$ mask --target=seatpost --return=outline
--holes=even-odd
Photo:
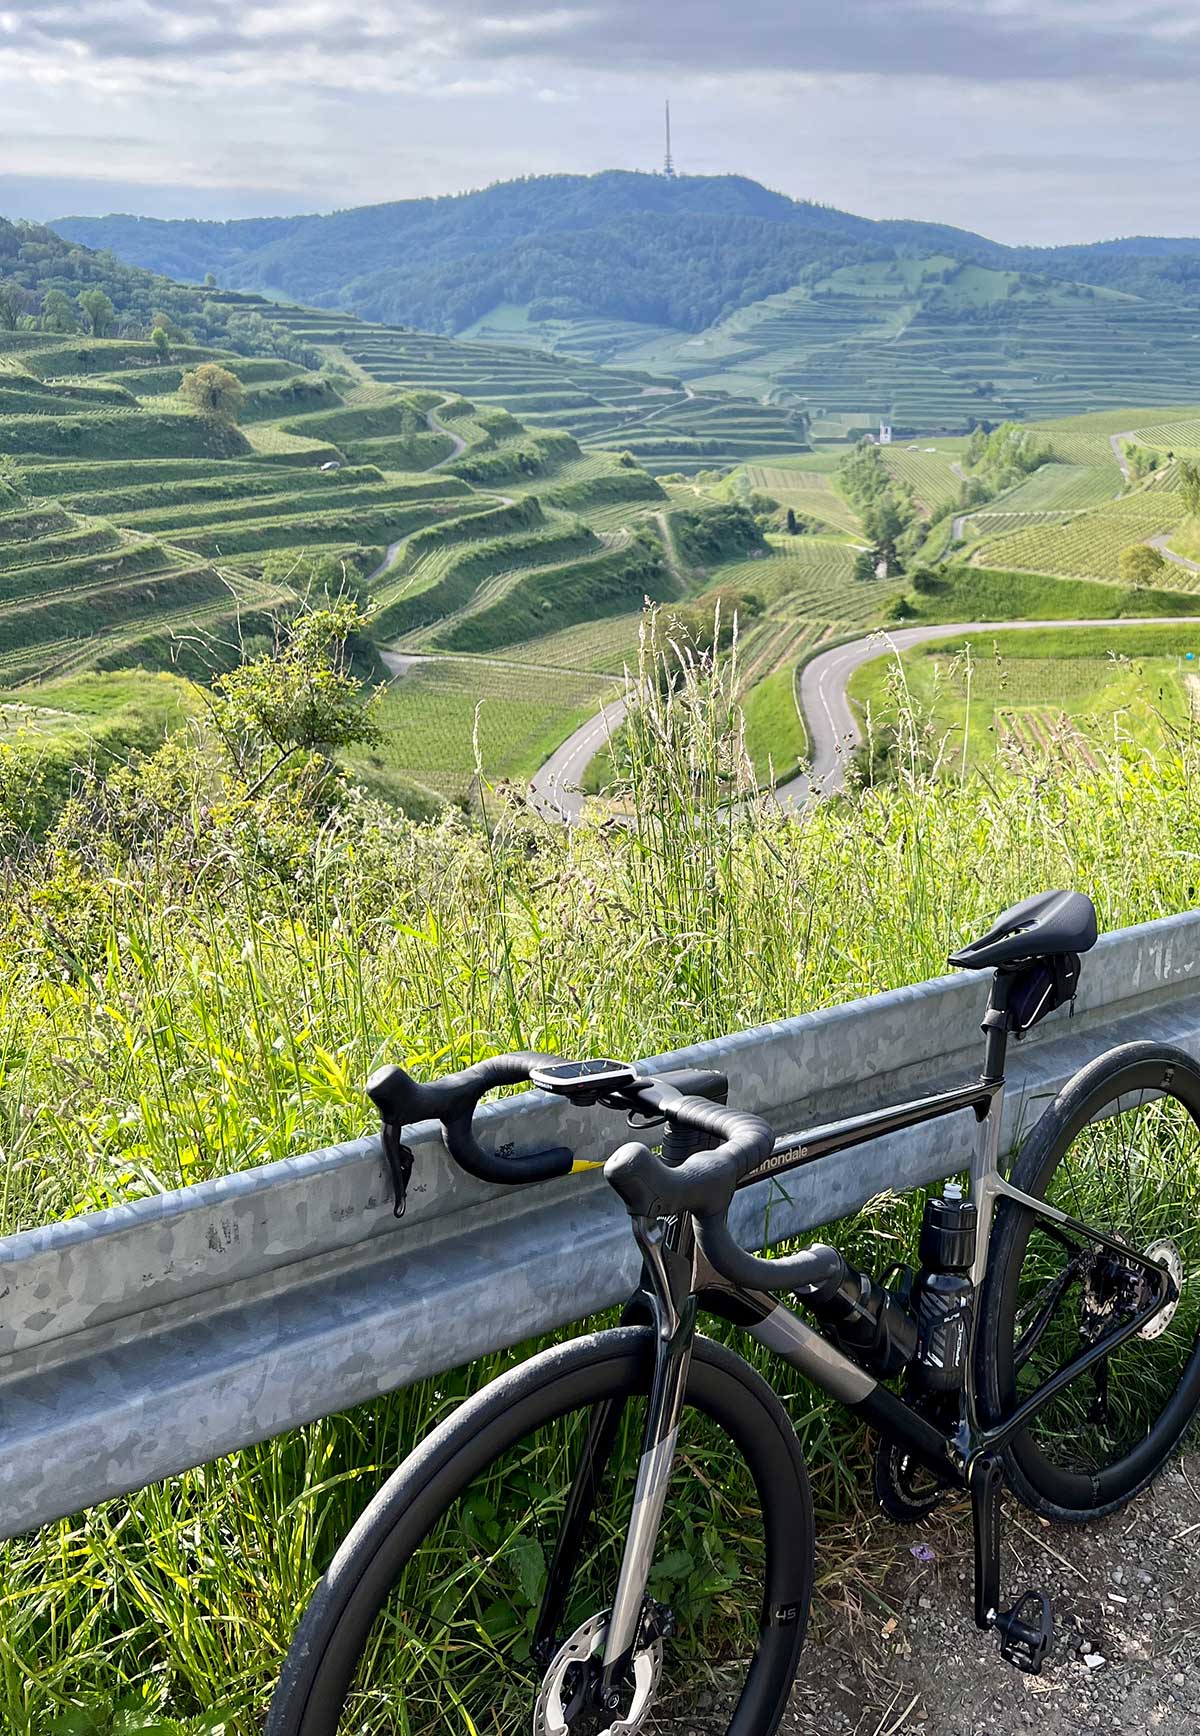
[[[1008,1006],[1013,977],[1001,968],[994,972],[982,1028],[985,1038],[985,1054],[982,1078],[987,1082],[1002,1080],[1005,1072],[1007,1044],[1011,1027]]]

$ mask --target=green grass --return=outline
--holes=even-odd
[[[781,782],[794,773],[805,754],[807,745],[805,732],[800,720],[795,693],[795,670],[793,666],[783,666],[753,685],[741,700],[745,721],[745,746],[758,779],[767,788],[774,782]]]
[[[351,811],[316,839],[293,838],[285,876],[257,828],[208,810],[142,808],[142,830],[110,856],[86,827],[65,836],[56,855],[8,862],[9,890],[27,920],[0,933],[0,1052],[18,1085],[0,1091],[5,1231],[358,1135],[367,1121],[360,1081],[386,1056],[430,1072],[512,1046],[643,1055],[941,973],[947,951],[1035,886],[1083,884],[1097,900],[1104,928],[1190,907],[1200,828],[1192,748],[1102,754],[1087,777],[1064,765],[1006,761],[987,785],[929,780],[921,770],[820,807],[800,826],[755,805],[729,816],[729,797],[749,790],[721,689],[654,711],[634,738],[627,799],[639,824],[562,831],[503,816],[491,842],[455,816],[425,827]],[[311,1583],[375,1489],[434,1421],[522,1351],[516,1349],[52,1525],[0,1551],[5,1620],[0,1722],[12,1736],[44,1736],[53,1717],[84,1694],[139,1694],[180,1720],[224,1710],[235,1736],[254,1736]],[[852,1510],[867,1454],[858,1424],[788,1384],[822,1516]],[[848,1254],[877,1271],[912,1252],[920,1199],[886,1204],[836,1235]],[[455,711],[469,737],[474,687]],[[62,1062],[86,1057],[86,1088]],[[413,1585],[414,1607],[424,1607],[434,1587]]]
[[[1200,521],[1192,515],[1184,519],[1171,536],[1168,548],[1190,560],[1200,560]]]
[[[1093,619],[1124,616],[1155,615],[1185,616],[1200,613],[1195,595],[1186,591],[1139,589],[1097,581],[1063,579],[1021,572],[1005,572],[971,566],[953,566],[945,570],[945,587],[932,595],[908,594],[916,609],[914,621],[975,621]]]
[[[1029,630],[931,642],[902,654],[903,684],[907,698],[926,715],[950,765],[985,763],[1003,748],[1059,757],[1091,770],[1099,755],[1116,740],[1161,750],[1171,731],[1185,730],[1194,712],[1200,674],[1200,619],[1195,627],[1119,626],[1101,628]],[[883,657],[861,667],[852,678],[849,694],[862,711],[869,705],[877,727],[886,727],[899,706],[893,658]]]
[[[22,458],[35,454],[56,457],[76,456],[83,459],[187,456],[206,457],[235,456],[246,450],[246,441],[239,431],[219,427],[187,414],[153,415],[138,411],[102,411],[66,416],[0,416],[0,453]]]

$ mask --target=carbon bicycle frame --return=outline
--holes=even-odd
[[[1169,1273],[1134,1250],[1012,1185],[999,1168],[1006,1031],[992,1030],[982,1077],[959,1087],[778,1138],[770,1155],[739,1184],[739,1190],[896,1131],[967,1110],[976,1115],[977,1131],[968,1173],[978,1217],[971,1276],[977,1301],[987,1272],[991,1228],[998,1199],[1010,1199],[1026,1211],[1140,1266],[1157,1280],[1155,1295],[1136,1314],[1092,1343],[990,1427],[980,1421],[976,1376],[978,1305],[973,1314],[958,1425],[946,1434],[768,1292],[744,1289],[713,1272],[698,1246],[692,1218],[633,1219],[633,1232],[643,1255],[643,1283],[627,1309],[627,1319],[651,1319],[656,1331],[656,1358],[629,1527],[605,1642],[603,1691],[613,1693],[639,1641],[648,1579],[667,1494],[685,1393],[697,1312],[700,1307],[735,1324],[882,1434],[925,1463],[948,1483],[970,1489],[976,1502],[976,1622],[985,1627],[995,1618],[999,1541],[980,1543],[980,1515],[998,1503],[998,1454],[1041,1408],[1138,1332],[1169,1299]],[[614,1401],[597,1407],[568,1501],[534,1638],[534,1657],[547,1650],[562,1613],[577,1551],[620,1423],[620,1406]],[[981,1549],[991,1546],[991,1577],[981,1567]]]

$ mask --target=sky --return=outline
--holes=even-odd
[[[1137,233],[1200,234],[1200,139],[1191,123],[1200,76],[1200,9],[1193,0],[652,0],[436,0],[375,0],[369,7],[322,0],[0,0],[0,215],[41,218],[110,212],[225,217],[321,210],[466,189],[526,174],[658,167],[662,156],[663,98],[671,97],[676,163],[685,174],[743,173],[782,191],[863,214],[949,221],[1012,243],[1074,241]]]

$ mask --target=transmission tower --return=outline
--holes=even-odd
[[[665,178],[672,179],[677,178],[672,155],[671,141],[670,105],[667,99],[665,106],[665,133],[666,143],[663,173]]]

